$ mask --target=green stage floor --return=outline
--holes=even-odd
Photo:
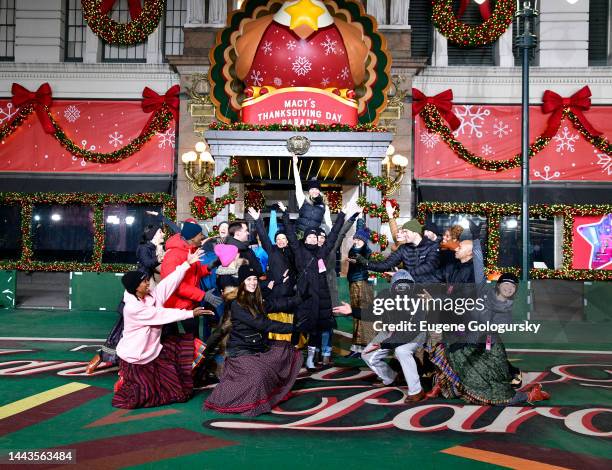
[[[117,371],[105,369],[95,376],[84,376],[84,367],[116,319],[115,312],[88,312],[29,310],[0,310],[0,437],[4,460],[8,451],[56,448],[76,450],[77,468],[268,469],[369,469],[508,468],[566,468],[585,469],[612,468],[611,452],[612,422],[612,349],[577,336],[570,343],[538,344],[537,350],[510,352],[511,360],[524,371],[527,380],[540,380],[553,398],[534,407],[499,408],[468,405],[458,401],[432,400],[411,406],[401,403],[402,393],[395,388],[377,389],[372,387],[373,376],[359,360],[338,359],[335,367],[310,376],[304,372],[295,384],[296,395],[271,414],[255,418],[222,415],[201,409],[209,390],[198,391],[190,402],[161,408],[130,411],[113,409],[110,402]],[[339,322],[338,347],[345,350],[350,322],[345,319]],[[611,335],[609,325],[599,325],[599,334]],[[583,327],[581,335],[593,334]]]

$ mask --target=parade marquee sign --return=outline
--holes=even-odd
[[[346,99],[326,90],[304,87],[275,90],[255,98],[251,98],[244,101],[242,107],[242,121],[249,124],[258,125],[265,125],[278,123],[284,125],[302,126],[314,124],[345,124],[353,126],[358,124],[357,104],[355,100]]]
[[[229,15],[227,27],[218,34],[216,46],[211,49],[209,79],[211,100],[215,104],[217,119],[225,123],[242,122],[255,125],[268,125],[273,124],[299,126],[335,124],[376,124],[387,103],[387,91],[390,85],[389,75],[391,63],[384,38],[377,30],[376,20],[365,13],[362,3],[355,0],[251,0]]]

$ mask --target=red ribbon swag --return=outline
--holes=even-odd
[[[560,126],[563,114],[565,108],[569,108],[587,131],[594,136],[601,136],[603,133],[594,128],[584,115],[582,111],[588,111],[591,106],[591,92],[589,86],[585,86],[568,98],[563,98],[556,93],[550,90],[545,91],[543,97],[542,111],[547,114],[552,113],[548,121],[547,130],[541,135],[546,138],[551,138],[555,136]]]
[[[485,0],[482,4],[479,4],[479,8],[481,16],[485,21],[489,19],[491,15],[491,9],[489,0]],[[461,2],[457,14],[457,18],[461,18],[465,12],[469,4],[470,0],[461,0]]]
[[[139,0],[128,0],[128,6],[131,18],[134,19],[138,17],[142,12],[142,7]],[[105,15],[112,10],[113,7],[117,0],[102,0],[100,9],[101,13]]]
[[[453,131],[459,127],[461,123],[459,119],[452,111],[452,105],[453,93],[451,89],[446,90],[432,97],[428,97],[419,90],[415,88],[412,88],[412,93],[413,99],[412,110],[413,116],[419,115],[428,103],[434,105],[445,120],[449,123],[450,127]]]
[[[43,83],[35,93],[16,83],[12,84],[12,102],[18,110],[15,115],[8,123],[0,127],[0,138],[6,138],[22,125],[30,114],[35,111],[45,132],[52,135],[72,154],[91,162],[104,163],[113,163],[124,159],[134,154],[157,133],[164,133],[168,128],[173,117],[178,124],[180,100],[180,85],[174,85],[162,96],[147,87],[143,90],[142,108],[145,113],[153,113],[138,136],[125,146],[109,153],[91,152],[78,146],[67,136],[61,127],[54,119],[50,111],[53,101],[51,88],[49,83]]]
[[[41,85],[36,92],[31,92],[19,84],[13,83],[11,91],[13,95],[12,102],[17,108],[32,104],[46,133],[53,134],[55,131],[52,120],[46,110],[52,105],[52,94],[50,85],[47,82]]]

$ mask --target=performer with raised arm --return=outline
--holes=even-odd
[[[298,165],[298,157],[293,154],[293,171],[295,182],[296,197],[299,210],[299,216],[296,222],[296,231],[299,239],[302,238],[307,230],[318,230],[325,218],[326,225],[332,227],[331,215],[328,207],[320,190],[320,182],[314,178],[308,180],[306,185],[307,195],[303,190]]]

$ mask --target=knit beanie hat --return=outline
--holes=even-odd
[[[370,230],[364,227],[359,229],[358,229],[353,236],[353,239],[363,240],[362,241],[367,244],[370,238]]]
[[[320,183],[316,178],[312,178],[306,182],[306,186],[307,190],[309,190],[315,188],[320,189],[321,187]]]
[[[248,265],[243,265],[239,267],[238,273],[239,283],[242,284],[248,277],[253,276],[257,276],[257,274],[254,268]]]
[[[391,281],[392,285],[400,282],[414,283],[415,282],[413,277],[412,276],[408,271],[404,270],[400,270],[393,274]]]
[[[519,280],[517,276],[511,273],[503,273],[497,280],[497,285],[499,285],[504,282],[508,282],[518,286],[519,282]]]
[[[319,231],[318,229],[308,229],[304,232],[303,239],[304,240],[306,240],[307,236],[312,234],[318,237]]]
[[[320,236],[328,237],[327,236],[327,234],[325,230],[326,229],[320,228],[319,227],[317,235]]]
[[[429,231],[437,235],[439,235],[440,234],[438,226],[435,223],[431,222],[426,222],[423,227],[423,231]]]
[[[145,228],[145,229],[143,233],[143,239],[147,241],[151,241],[152,240],[159,229],[159,227],[151,225],[150,225]]]
[[[407,230],[421,234],[423,229],[423,225],[419,223],[418,219],[413,219],[403,224],[402,227],[403,229]]]
[[[222,266],[226,267],[235,259],[237,254],[239,250],[235,245],[223,244],[218,244],[214,246],[214,251],[220,261]]]
[[[281,235],[285,235],[283,236],[287,237],[287,234],[285,230],[278,230],[275,235],[275,243],[276,241],[278,236]]]
[[[129,271],[122,276],[121,280],[123,285],[128,293],[135,295],[137,289],[141,282],[149,278],[148,273],[141,271]]]
[[[202,233],[202,227],[198,224],[192,219],[187,219],[183,224],[181,231],[181,236],[186,240],[190,240],[197,236],[200,233]]]

